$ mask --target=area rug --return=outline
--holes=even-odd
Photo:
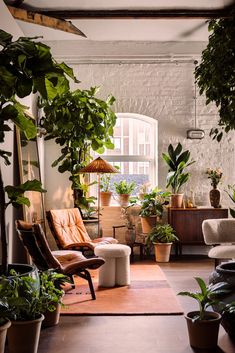
[[[96,300],[92,300],[89,291],[88,283],[77,276],[75,280],[76,288],[65,293],[63,302],[65,306],[62,309],[62,315],[183,315],[183,310],[178,301],[178,299],[169,285],[163,272],[157,264],[131,264],[131,284],[127,286],[111,288],[98,288],[98,271],[91,271],[96,295]]]

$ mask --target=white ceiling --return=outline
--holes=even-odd
[[[88,19],[78,19],[70,21],[87,35],[87,40],[82,37],[20,21],[16,21],[26,36],[34,36],[43,35],[44,41],[63,40],[77,40],[82,41],[86,40],[99,41],[173,41],[207,41],[208,35],[207,27],[205,20],[195,19]],[[231,3],[232,0],[194,0],[98,0],[70,0],[66,2],[63,0],[40,0],[25,0],[23,4],[33,6],[37,9],[56,9],[61,10],[66,9],[93,10],[97,9],[101,10],[123,9],[130,10],[145,9],[190,8],[211,8],[219,8]]]

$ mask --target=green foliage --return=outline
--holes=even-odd
[[[110,190],[110,184],[111,178],[111,174],[106,173],[101,176],[100,183],[100,187],[101,191],[105,192],[109,192]]]
[[[9,201],[6,205],[6,207],[10,204],[11,204],[15,207],[19,207],[21,205],[25,205],[29,207],[30,206],[30,202],[28,198],[23,196],[26,191],[28,191],[46,192],[46,190],[42,188],[41,182],[39,182],[39,181],[35,179],[33,180],[26,181],[26,182],[15,187],[9,185],[5,187],[5,191],[8,195]]]
[[[12,126],[17,126],[27,139],[31,139],[35,138],[37,132],[35,124],[26,112],[27,107],[23,105],[18,101],[18,97],[23,98],[33,93],[37,93],[45,100],[51,100],[69,90],[69,78],[77,82],[72,70],[65,63],[59,64],[53,59],[49,47],[33,38],[21,37],[14,42],[11,35],[0,29],[0,44],[1,48],[0,53],[0,143],[5,142],[6,133],[11,132]],[[20,185],[17,187],[7,186],[4,190],[4,185],[0,167],[0,207],[2,256],[2,265],[3,273],[7,272],[7,249],[5,217],[5,213],[6,207],[10,204],[17,207],[23,204],[29,206],[29,201],[27,197],[24,197],[24,191],[30,190],[44,192],[39,184],[36,180]],[[5,164],[10,165],[11,152],[0,149],[0,158],[3,158]],[[8,204],[5,199],[5,190],[10,198]]]
[[[228,195],[230,199],[231,199],[234,204],[235,202],[235,185],[228,185],[228,190],[225,190],[225,191]],[[230,214],[234,219],[235,217],[235,209],[231,208],[230,209]]]
[[[0,286],[0,307],[3,311],[1,309],[1,316],[6,319],[23,321],[26,320],[32,320],[38,318],[41,314],[48,310],[53,312],[55,309],[55,304],[60,302],[63,291],[56,286],[56,283],[62,284],[68,280],[66,276],[49,271],[42,272],[40,275],[40,289],[37,285],[37,281],[30,276],[19,276],[13,270],[10,277],[1,277]]]
[[[182,146],[179,142],[175,149],[174,148],[171,143],[168,147],[168,154],[164,153],[162,155],[163,160],[165,161],[169,168],[168,171],[167,179],[167,183],[166,188],[171,187],[174,194],[178,193],[181,187],[188,181],[190,174],[188,173],[184,173],[184,170],[196,161],[189,161],[190,157],[190,153],[189,150],[183,151],[182,153]]]
[[[114,182],[114,184],[115,190],[117,194],[131,194],[134,190],[136,186],[136,184],[137,183],[133,182],[128,183],[126,180],[122,180],[119,182]]]
[[[234,44],[235,32],[235,17],[233,13],[233,16],[217,20],[210,20],[208,29],[211,33],[209,37],[208,45],[202,53],[201,63],[195,68],[195,78],[200,90],[200,95],[205,94],[206,98],[206,104],[214,102],[218,108],[219,114],[218,128],[212,129],[210,135],[219,142],[223,136],[223,132],[227,133],[231,130],[235,130],[235,97],[234,93],[235,71],[235,48]]]
[[[229,288],[228,283],[224,282],[220,282],[215,284],[206,285],[202,278],[196,277],[195,278],[200,288],[200,292],[179,292],[178,295],[187,296],[188,296],[194,299],[198,302],[199,306],[199,315],[195,317],[194,316],[194,321],[197,320],[202,320],[205,318],[205,314],[206,310],[208,307],[219,303],[219,296],[229,292],[231,291]]]
[[[169,204],[169,200],[171,193],[157,188],[154,188],[151,192],[144,194],[143,198],[141,199],[135,198],[137,199],[132,199],[129,201],[133,204],[137,204],[140,205],[140,216],[142,217],[157,216],[162,217],[163,212],[166,205]]]
[[[116,117],[111,108],[115,100],[111,95],[104,101],[96,97],[99,90],[97,87],[93,87],[88,90],[80,90],[78,89],[73,92],[67,92],[49,102],[44,100],[41,101],[41,107],[43,108],[45,116],[41,120],[40,125],[46,129],[47,133],[46,139],[54,139],[57,144],[61,146],[61,155],[53,162],[52,166],[58,168],[59,173],[69,172],[73,190],[76,190],[75,197],[76,202],[82,209],[87,206],[83,202],[86,198],[83,191],[84,184],[79,173],[80,169],[86,165],[90,159],[90,148],[98,153],[103,153],[106,148],[110,149],[114,148],[111,138],[113,135],[113,128],[116,122]]]
[[[150,246],[150,244],[159,243],[170,243],[175,242],[179,240],[175,234],[174,229],[169,224],[165,224],[163,225],[158,225],[152,229],[152,230],[149,234],[146,241],[147,241],[147,245]]]

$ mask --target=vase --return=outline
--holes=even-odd
[[[184,194],[172,194],[171,197],[171,207],[174,208],[182,208],[183,206],[183,200]]]
[[[130,246],[134,244],[135,242],[136,236],[136,232],[134,227],[128,227],[128,228],[125,233],[125,238],[126,244]]]
[[[229,287],[232,288],[230,292],[220,296],[220,299],[221,303],[228,304],[235,301],[235,261],[229,261],[231,262],[223,263],[216,267],[216,268],[212,273],[209,278],[209,283],[214,284],[220,282],[224,282],[228,283]],[[235,339],[235,315],[234,313],[232,314],[226,313],[222,315],[222,319],[221,323],[225,330],[229,335],[232,339]],[[218,312],[221,312],[222,308],[222,307],[217,305],[213,305],[213,309]]]
[[[215,208],[219,208],[220,206],[220,191],[216,188],[218,187],[213,187],[212,191],[211,189],[209,194],[211,206]]]

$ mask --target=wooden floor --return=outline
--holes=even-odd
[[[133,353],[184,353],[197,352],[188,345],[187,330],[185,320],[183,316],[89,316],[85,317],[73,316],[74,317],[64,316],[60,318],[60,323],[57,327],[49,328],[42,330],[38,353]],[[197,287],[196,281],[192,277],[199,276],[207,281],[210,273],[212,272],[214,265],[212,261],[205,258],[194,258],[174,259],[169,263],[160,265],[166,276],[171,286],[176,293],[181,290],[195,290]],[[219,337],[219,348],[213,352],[235,353],[235,346],[221,326]],[[198,308],[193,299],[185,297],[178,297],[186,313],[187,312]],[[207,351],[199,350],[203,353]]]

